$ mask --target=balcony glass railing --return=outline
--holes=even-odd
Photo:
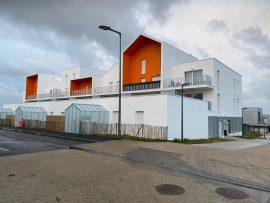
[[[72,96],[76,96],[91,95],[92,93],[92,89],[81,89],[77,90],[72,90],[70,95]]]
[[[170,88],[177,87],[181,87],[181,85],[185,83],[189,83],[190,86],[203,85],[212,86],[212,78],[210,76],[206,75],[204,75],[200,76],[186,77],[178,78],[168,79],[164,80],[164,88]]]
[[[113,86],[98,87],[94,88],[94,94],[105,94],[118,93],[119,91],[119,85],[111,85]]]
[[[156,89],[160,88],[160,81],[151,81],[153,82],[148,82],[136,83],[124,85],[124,91],[132,91],[143,90]]]
[[[39,94],[38,97],[38,99],[50,99],[64,97],[68,97],[69,95],[69,91],[55,91],[57,92],[49,93]]]

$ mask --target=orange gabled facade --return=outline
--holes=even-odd
[[[26,98],[24,99],[31,98],[29,97],[33,98],[37,97],[37,93],[38,81],[38,74],[34,75],[32,75],[27,77],[26,80],[26,91],[25,96]]]
[[[129,84],[140,83],[142,80],[146,82],[151,82],[153,77],[160,77],[161,73],[161,43],[157,41],[153,40],[142,35],[141,35],[123,52],[123,86]],[[142,73],[142,60],[146,61],[145,62],[145,73]]]
[[[71,80],[70,85],[70,95],[72,96],[88,94],[91,94],[92,88],[92,77],[87,77],[89,78],[84,78],[73,80]]]

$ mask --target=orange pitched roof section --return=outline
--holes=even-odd
[[[37,96],[37,92],[38,78],[38,74],[30,76],[29,75],[26,79],[26,94],[25,92],[26,99],[31,96]]]
[[[161,43],[148,38],[144,36],[140,35],[127,49],[123,54],[123,85],[135,83],[140,83],[141,79],[145,79],[145,82],[150,82],[152,81],[152,77],[159,76],[160,76],[161,72]],[[146,61],[146,70],[145,74],[141,74],[141,62],[144,58]]]
[[[77,79],[75,80],[71,80],[70,85],[70,95],[73,96],[74,96],[74,92],[77,91],[82,91],[87,90],[91,92],[92,86],[92,77],[88,77],[88,78]]]

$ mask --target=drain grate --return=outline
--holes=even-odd
[[[185,189],[184,188],[177,185],[169,184],[162,184],[155,187],[155,188],[157,192],[161,195],[181,195],[185,193]]]
[[[228,199],[245,199],[249,197],[249,195],[242,191],[234,188],[218,188],[214,191],[216,191],[216,193]]]

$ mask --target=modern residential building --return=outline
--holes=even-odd
[[[164,42],[145,35],[140,35],[123,51],[122,72],[122,86],[123,102],[122,123],[143,123],[151,125],[162,126],[168,127],[169,139],[179,138],[181,130],[181,119],[180,115],[181,107],[181,92],[182,84],[189,84],[184,89],[184,133],[187,138],[205,138],[230,134],[241,132],[242,86],[242,80],[241,75],[214,58],[200,60],[190,54],[184,52]],[[61,79],[59,79],[55,76],[46,76],[39,74],[30,75],[26,79],[26,90],[23,96],[25,101],[23,105],[28,106],[40,106],[45,107],[50,114],[57,115],[64,114],[66,108],[73,103],[84,103],[101,105],[110,112],[109,122],[117,122],[118,112],[117,104],[117,99],[119,87],[119,67],[116,63],[109,70],[105,71],[78,66],[62,70]],[[4,105],[7,107],[15,108],[21,104],[16,105]]]

